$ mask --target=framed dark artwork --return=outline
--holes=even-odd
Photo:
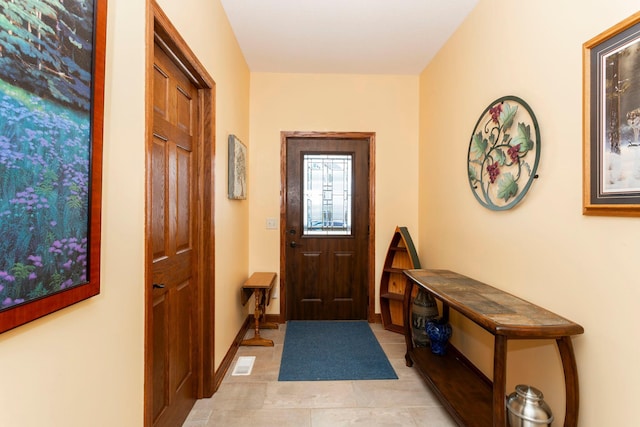
[[[522,200],[534,180],[538,177],[536,173],[539,161],[541,144],[539,127],[534,113],[525,101],[515,96],[504,96],[492,102],[485,108],[475,126],[470,139],[467,162],[468,179],[472,193],[480,204],[489,209],[497,211],[511,209]]]
[[[98,294],[100,290],[100,258],[102,150],[106,23],[107,0],[28,0],[18,1],[0,0],[0,332],[6,331]]]
[[[583,144],[583,215],[640,216],[640,11],[583,44],[583,87],[584,93]]]
[[[231,134],[228,138],[228,199],[242,200],[247,198],[246,167],[247,148],[236,136]]]

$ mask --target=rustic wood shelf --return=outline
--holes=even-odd
[[[380,302],[382,322],[385,329],[399,333],[404,333],[404,322],[403,303],[405,287],[408,279],[404,273],[405,269],[413,269],[420,268],[420,263],[416,251],[409,233],[407,227],[396,227],[395,231],[388,249],[382,273],[380,287]]]
[[[381,294],[381,298],[383,298],[395,301],[402,301],[404,300],[404,296],[402,294],[392,293],[383,293],[385,294]]]
[[[480,374],[456,351],[449,350],[444,356],[435,355],[429,348],[414,348],[411,354],[412,359],[417,366],[429,366],[428,370],[420,370],[421,375],[429,385],[458,424],[469,427],[486,427],[492,425],[492,385],[490,380]],[[455,402],[470,401],[469,407],[456,405]]]
[[[475,280],[447,270],[428,270],[414,269],[405,271],[410,280],[405,288],[404,301],[405,325],[409,325],[411,296],[415,285],[420,286],[443,304],[443,318],[448,319],[450,308],[455,310],[494,335],[494,381],[489,380],[452,346],[446,356],[438,356],[423,348],[414,348],[410,326],[405,326],[406,356],[407,366],[415,366],[458,424],[467,427],[506,426],[506,376],[507,340],[512,339],[555,339],[564,369],[566,397],[565,427],[577,427],[579,396],[577,367],[570,337],[585,332],[581,326],[551,312],[512,295]]]
[[[405,269],[399,268],[394,268],[388,267],[390,268],[385,268],[384,267],[383,272],[394,274],[403,274]]]

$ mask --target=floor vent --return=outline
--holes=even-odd
[[[242,356],[238,358],[231,376],[247,376],[251,374],[252,370],[256,357],[254,356]]]

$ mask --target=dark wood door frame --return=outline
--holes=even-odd
[[[213,181],[215,149],[215,83],[167,17],[154,0],[147,0],[147,9],[145,105],[145,141],[150,141],[153,136],[153,95],[154,47],[156,42],[163,47],[191,80],[198,89],[198,101],[200,112],[198,120],[199,147],[196,153],[198,168],[196,172],[195,193],[196,204],[195,225],[198,229],[198,240],[193,244],[196,254],[195,267],[198,271],[196,283],[197,317],[193,333],[196,345],[197,361],[195,369],[198,398],[211,396],[221,380],[215,380],[214,341],[214,215],[214,188]],[[151,223],[151,157],[148,144],[146,150],[146,175],[145,284],[145,347],[144,426],[152,426],[153,372],[153,308],[151,263],[152,257],[151,232],[148,228]]]
[[[287,286],[286,267],[286,234],[287,226],[286,222],[287,214],[287,138],[330,139],[362,139],[367,141],[369,148],[369,221],[370,228],[368,246],[367,288],[368,292],[367,316],[368,322],[372,323],[376,321],[375,310],[375,192],[375,132],[320,132],[282,131],[281,136],[281,179],[280,198],[281,202],[280,211],[280,288],[279,292],[280,304],[280,323],[285,322],[287,318],[286,307],[286,290]]]

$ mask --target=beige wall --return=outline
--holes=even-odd
[[[0,365],[3,371],[0,386],[0,423],[4,426],[137,427],[142,425],[143,408],[144,268],[144,124],[145,34],[146,4],[144,0],[109,0],[105,98],[104,166],[102,258],[102,289],[100,295],[29,324],[0,335]],[[247,203],[226,201],[226,139],[229,132],[248,140],[249,73],[218,0],[161,0],[160,4],[217,83],[216,122],[216,238],[226,244],[216,247],[216,322],[225,326],[216,329],[216,364],[220,363],[246,316],[238,301],[238,289],[248,269]]]
[[[636,338],[640,295],[637,258],[640,253],[640,223],[638,219],[586,217],[582,215],[582,44],[637,11],[639,3],[622,0],[596,1],[533,1],[483,0],[420,76],[420,256],[427,267],[452,269],[486,282],[545,307],[584,326],[585,334],[574,339],[580,378],[580,426],[620,426],[633,424],[636,417],[636,398],[640,393],[640,371],[636,367],[640,346]],[[535,112],[540,126],[542,151],[537,180],[519,206],[508,212],[492,212],[480,206],[470,191],[466,173],[466,161],[470,135],[480,114],[490,102],[504,95],[516,95],[526,100]],[[564,415],[564,394],[559,358],[553,346],[529,341],[510,344],[507,390],[522,382],[539,387],[561,421]],[[453,340],[490,375],[492,342],[489,335],[458,319]]]
[[[411,232],[417,233],[417,190],[418,168],[417,156],[418,126],[418,76],[405,76],[251,73],[251,132],[249,197],[250,201],[250,271],[279,271],[279,230],[266,230],[265,223],[267,217],[279,219],[280,205],[280,131],[359,131],[376,133],[376,289],[378,285],[385,253],[397,224],[407,226]],[[275,300],[267,310],[272,313],[279,313],[279,300]],[[376,306],[378,301],[376,290]]]

